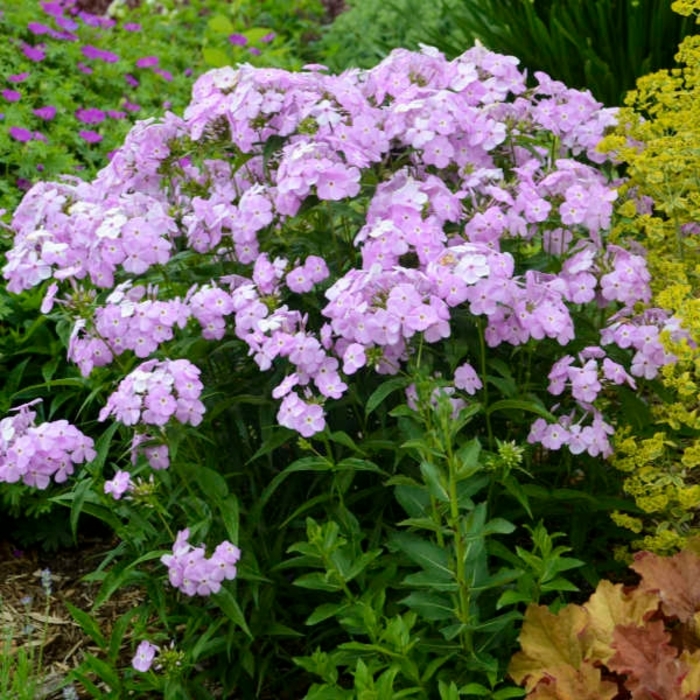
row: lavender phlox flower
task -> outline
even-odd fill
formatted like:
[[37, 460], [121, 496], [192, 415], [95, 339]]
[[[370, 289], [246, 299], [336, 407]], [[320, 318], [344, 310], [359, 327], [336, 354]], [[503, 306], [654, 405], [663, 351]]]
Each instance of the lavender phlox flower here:
[[186, 359], [158, 361], [151, 360], [140, 365], [120, 382], [116, 392], [111, 395], [98, 416], [101, 421], [113, 416], [125, 425], [135, 425], [140, 422], [148, 425], [163, 426], [172, 418], [183, 424], [200, 425], [205, 407], [199, 399], [203, 386], [199, 378], [200, 370]]
[[237, 569], [236, 565], [240, 558], [241, 552], [236, 546], [226, 540], [217, 545], [211, 557], [207, 557], [203, 547], [194, 547], [188, 542], [190, 533], [188, 528], [178, 533], [172, 549], [172, 553], [161, 557], [161, 561], [168, 569], [168, 574], [171, 585], [189, 596], [199, 595], [206, 596], [219, 591], [224, 580], [233, 580], [237, 574]]
[[92, 439], [86, 436], [74, 426], [64, 420], [35, 424], [36, 412], [31, 409], [33, 402], [14, 409], [15, 414], [0, 420], [0, 481], [14, 483], [20, 480], [27, 485], [42, 489], [46, 488], [52, 480], [61, 484], [73, 473], [75, 465], [93, 460], [96, 456]]
[[105, 482], [104, 487], [104, 492], [112, 496], [115, 500], [119, 500], [127, 492], [133, 488], [133, 483], [130, 475], [127, 471], [118, 470], [112, 479]]
[[145, 673], [150, 669], [152, 664], [159, 649], [159, 647], [143, 639], [140, 643], [132, 660], [132, 665], [135, 670]]

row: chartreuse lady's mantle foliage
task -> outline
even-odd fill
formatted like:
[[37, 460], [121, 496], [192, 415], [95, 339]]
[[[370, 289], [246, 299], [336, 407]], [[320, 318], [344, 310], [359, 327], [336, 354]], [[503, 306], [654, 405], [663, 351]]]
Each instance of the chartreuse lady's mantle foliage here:
[[[591, 97], [537, 73], [537, 87], [529, 89], [515, 59], [475, 47], [451, 62], [429, 47], [418, 53], [398, 49], [372, 70], [330, 75], [315, 64], [298, 73], [241, 65], [213, 70], [197, 80], [185, 114], [138, 122], [110, 162], [91, 183], [68, 179], [34, 186], [13, 215], [14, 241], [3, 271], [11, 292], [46, 284], [43, 310], [60, 318], [68, 353], [103, 404], [95, 458], [77, 476], [74, 491], [61, 497], [75, 521], [83, 510], [103, 519], [124, 542], [94, 575], [102, 584], [98, 605], [124, 584], [144, 587], [147, 602], [121, 619], [108, 641], [85, 613], [74, 613], [101, 650], [76, 676], [95, 695], [97, 673], [114, 694], [156, 690], [170, 697], [209, 697], [213, 686], [257, 698], [265, 685], [291, 688], [308, 698], [518, 696], [504, 681], [522, 605], [577, 589], [563, 574], [582, 565], [547, 529], [579, 514], [580, 549], [597, 547], [584, 508], [604, 508], [620, 487], [606, 465], [625, 401], [675, 359], [661, 338], [683, 339], [676, 318], [651, 305], [650, 277], [642, 249], [608, 241], [617, 184], [596, 145], [616, 117]], [[132, 668], [117, 673], [119, 645], [128, 628], [141, 643]], [[32, 479], [9, 451], [1, 457], [13, 479]], [[548, 509], [551, 493], [564, 511]], [[598, 579], [593, 563], [585, 576]]]
[[[662, 387], [646, 408], [641, 404], [637, 426], [619, 436], [614, 464], [626, 474], [625, 489], [635, 499], [641, 511], [638, 517], [616, 514], [617, 521], [641, 535], [634, 546], [666, 553], [683, 546], [688, 537], [698, 533], [697, 509], [700, 504], [700, 486], [697, 470], [700, 465], [700, 420], [697, 414], [697, 400], [700, 377], [700, 301], [696, 296], [700, 281], [699, 233], [700, 209], [700, 185], [697, 178], [697, 144], [700, 137], [700, 35], [688, 37], [678, 49], [679, 68], [652, 74], [641, 79], [620, 114], [620, 125], [603, 146], [616, 151], [627, 164], [628, 179], [623, 188], [631, 195], [618, 210], [621, 216], [614, 235], [636, 239], [649, 248], [648, 257], [656, 303], [676, 315], [687, 332], [680, 338], [664, 337], [665, 347], [679, 359], [661, 370]], [[699, 13], [700, 4], [691, 2], [677, 3], [673, 7], [684, 14]]]

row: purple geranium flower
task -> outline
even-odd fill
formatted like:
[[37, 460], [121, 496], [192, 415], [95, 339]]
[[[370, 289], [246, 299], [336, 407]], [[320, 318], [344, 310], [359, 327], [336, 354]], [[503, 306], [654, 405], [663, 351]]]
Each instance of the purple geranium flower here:
[[136, 32], [141, 31], [141, 25], [137, 23], [129, 22], [131, 23], [125, 23], [122, 28], [126, 31]]
[[19, 83], [24, 81], [30, 76], [30, 72], [22, 72], [24, 73], [16, 74], [8, 76], [8, 81], [14, 83]]
[[30, 32], [36, 35], [40, 35], [48, 33], [52, 30], [49, 27], [43, 24], [36, 22], [30, 22], [27, 26]]
[[234, 33], [229, 36], [229, 42], [234, 45], [241, 46], [245, 46], [248, 41], [246, 37], [242, 34]]
[[103, 122], [106, 116], [105, 112], [97, 108], [84, 108], [76, 110], [75, 114], [76, 118], [83, 123], [88, 124], [97, 124]]
[[97, 143], [101, 141], [103, 137], [98, 133], [94, 131], [88, 130], [79, 130], [79, 136], [88, 143], [92, 144]]
[[39, 62], [44, 60], [46, 54], [42, 46], [33, 47], [29, 45], [25, 44], [22, 48], [24, 55], [31, 60], [35, 62]]
[[18, 102], [21, 98], [21, 94], [19, 91], [8, 89], [6, 89], [1, 92], [3, 98], [9, 102]]
[[63, 15], [64, 7], [62, 2], [42, 2], [41, 5], [43, 11], [47, 14], [51, 15], [55, 17], [59, 17]]
[[53, 119], [56, 113], [56, 107], [50, 105], [39, 108], [33, 110], [33, 114], [38, 117], [42, 119], [49, 120]]
[[9, 129], [9, 135], [17, 141], [22, 142], [26, 142], [32, 140], [33, 136], [32, 132], [26, 129], [21, 127], [11, 126]]
[[113, 53], [90, 45], [87, 45], [80, 48], [84, 56], [89, 59], [97, 59], [109, 63], [115, 63], [119, 61], [119, 56]]
[[56, 24], [63, 29], [67, 31], [71, 32], [79, 27], [79, 24], [70, 18], [66, 17], [56, 17]]
[[156, 66], [159, 62], [159, 58], [156, 56], [147, 56], [141, 58], [136, 61], [136, 66], [139, 68], [146, 68]]

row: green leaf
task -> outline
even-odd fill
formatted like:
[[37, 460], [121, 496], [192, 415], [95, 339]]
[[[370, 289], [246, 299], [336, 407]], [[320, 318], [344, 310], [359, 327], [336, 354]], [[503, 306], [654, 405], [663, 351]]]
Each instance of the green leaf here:
[[424, 570], [409, 574], [404, 578], [402, 583], [406, 586], [430, 589], [437, 591], [450, 592], [458, 592], [459, 586], [455, 580], [437, 579], [433, 573]]
[[239, 542], [239, 502], [235, 495], [231, 494], [225, 500], [221, 501], [218, 509], [229, 540], [235, 544]]
[[225, 66], [229, 64], [229, 58], [227, 54], [220, 49], [208, 47], [203, 47], [202, 52], [203, 58], [206, 64], [214, 68], [217, 68]]
[[372, 393], [367, 401], [365, 408], [365, 416], [367, 417], [376, 410], [379, 405], [383, 403], [386, 398], [395, 391], [405, 387], [408, 383], [408, 379], [397, 377], [384, 382]]
[[341, 591], [343, 587], [340, 582], [333, 582], [327, 579], [325, 573], [319, 572], [313, 572], [301, 576], [293, 581], [293, 585], [312, 590], [319, 590], [331, 592]]
[[390, 536], [389, 542], [392, 547], [402, 552], [413, 561], [423, 567], [426, 571], [431, 572], [441, 581], [454, 580], [454, 572], [449, 568], [447, 551], [432, 542], [425, 540], [411, 533], [396, 532]]
[[218, 592], [210, 596], [210, 597], [219, 607], [229, 620], [239, 627], [252, 641], [254, 638], [248, 626], [242, 611], [236, 599], [228, 589], [222, 587]]
[[362, 448], [359, 447], [348, 434], [343, 431], [336, 431], [329, 434], [328, 437], [330, 441], [344, 446], [356, 453], [363, 455], [365, 454]]
[[502, 688], [494, 692], [493, 696], [493, 700], [508, 700], [512, 698], [523, 698], [526, 694], [526, 690], [523, 688], [511, 686], [511, 687]]
[[466, 443], [458, 449], [455, 455], [458, 462], [457, 471], [457, 477], [461, 480], [467, 478], [472, 475], [481, 468], [479, 460], [481, 449], [481, 445], [477, 437]]
[[134, 607], [119, 617], [112, 629], [107, 654], [108, 658], [113, 664], [117, 663], [118, 657], [121, 650], [124, 636], [131, 623], [133, 617], [143, 611], [138, 607]]
[[106, 574], [99, 592], [93, 604], [93, 609], [97, 609], [105, 602], [109, 599], [114, 592], [126, 584], [130, 580], [143, 578], [147, 575], [142, 574], [135, 570], [141, 563], [161, 558], [164, 554], [170, 554], [173, 552], [166, 550], [161, 550], [157, 551], [153, 551], [143, 555], [132, 562], [118, 564], [114, 567]]
[[332, 617], [341, 615], [350, 608], [352, 607], [352, 603], [345, 601], [338, 603], [326, 603], [317, 607], [307, 619], [305, 624], [311, 626], [315, 625]]
[[430, 503], [430, 499], [423, 486], [404, 484], [400, 484], [395, 487], [394, 492], [396, 498], [407, 514], [413, 518], [419, 518], [424, 515]]
[[425, 591], [415, 591], [400, 601], [416, 612], [424, 619], [430, 621], [444, 621], [455, 617], [454, 607], [449, 597], [438, 593]]
[[375, 559], [381, 555], [382, 551], [381, 549], [376, 549], [361, 554], [350, 566], [345, 576], [345, 583], [351, 581], [366, 569]]
[[527, 495], [519, 481], [510, 473], [500, 480], [500, 482], [512, 496], [516, 498], [516, 499], [525, 510], [530, 518], [533, 518]]
[[500, 609], [506, 606], [513, 605], [520, 603], [529, 603], [533, 602], [531, 595], [514, 590], [507, 590], [502, 593], [496, 604], [496, 609]]
[[82, 667], [89, 669], [111, 688], [110, 696], [117, 697], [121, 697], [121, 682], [117, 670], [107, 663], [89, 654], [83, 662]]
[[409, 518], [401, 521], [396, 525], [403, 527], [426, 530], [437, 533], [438, 531], [449, 532], [443, 526], [437, 523], [433, 519], [426, 517], [420, 518]]
[[471, 695], [484, 696], [491, 695], [491, 691], [486, 687], [478, 683], [468, 683], [467, 685], [463, 686], [459, 689], [459, 695]]
[[75, 606], [67, 601], [63, 602], [71, 615], [76, 621], [84, 632], [94, 641], [101, 650], [106, 650], [108, 646], [107, 641], [103, 635], [97, 623], [91, 615]]
[[74, 540], [77, 540], [77, 530], [79, 517], [83, 510], [83, 506], [87, 498], [92, 495], [92, 487], [93, 481], [92, 476], [79, 481], [72, 491], [72, 499], [70, 513], [70, 520], [71, 532]]
[[576, 592], [580, 590], [577, 586], [565, 579], [561, 578], [556, 578], [552, 580], [542, 584], [540, 588], [542, 592], [552, 592], [554, 591], [559, 592], [561, 591]]
[[109, 451], [111, 445], [112, 439], [120, 424], [114, 421], [106, 430], [105, 429], [95, 443], [96, 458], [89, 465], [91, 474], [95, 476], [103, 470]]
[[333, 462], [325, 458], [314, 456], [299, 459], [289, 465], [281, 472], [275, 476], [261, 494], [257, 507], [261, 510], [279, 487], [290, 475], [296, 472], [309, 471], [329, 471], [333, 470], [334, 466]]
[[225, 478], [219, 473], [213, 469], [201, 466], [198, 466], [188, 471], [204, 496], [209, 500], [215, 503], [223, 500], [228, 496], [229, 490]]
[[453, 681], [449, 685], [440, 679], [438, 688], [440, 696], [440, 700], [459, 700], [459, 696], [460, 694], [456, 685]]
[[431, 494], [434, 497], [439, 501], [445, 503], [449, 502], [449, 495], [445, 487], [442, 483], [440, 471], [433, 463], [424, 460], [420, 465], [421, 472]]
[[235, 27], [231, 21], [226, 17], [222, 15], [214, 15], [207, 23], [209, 28], [215, 33], [225, 35], [230, 35], [235, 31]]
[[334, 469], [340, 471], [344, 470], [363, 471], [368, 471], [383, 475], [384, 476], [388, 476], [387, 472], [381, 469], [378, 465], [371, 461], [354, 457], [350, 457], [342, 460], [335, 465]]
[[556, 417], [545, 408], [539, 404], [532, 401], [528, 401], [513, 399], [503, 399], [488, 406], [486, 412], [489, 416], [495, 412], [502, 411], [518, 410], [533, 413], [552, 422], [556, 422]]
[[502, 518], [494, 518], [486, 523], [480, 533], [480, 536], [487, 536], [497, 534], [511, 534], [515, 529], [515, 525], [512, 523]]
[[246, 29], [243, 33], [251, 44], [254, 44], [260, 41], [264, 37], [271, 33], [275, 33], [269, 28], [265, 27], [253, 27]]
[[41, 372], [43, 378], [45, 382], [49, 382], [54, 375], [59, 365], [62, 360], [62, 358], [59, 354], [55, 354], [52, 358], [42, 365]]

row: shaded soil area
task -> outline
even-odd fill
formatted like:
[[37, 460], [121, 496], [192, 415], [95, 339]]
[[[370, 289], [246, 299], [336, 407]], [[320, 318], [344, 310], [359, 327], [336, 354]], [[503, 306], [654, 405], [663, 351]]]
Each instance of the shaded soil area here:
[[[0, 540], [0, 627], [1, 637], [0, 654], [8, 653], [14, 661], [9, 666], [17, 668], [20, 654], [31, 655], [37, 668], [41, 648], [41, 677], [35, 700], [57, 700], [63, 697], [61, 690], [70, 671], [79, 665], [87, 653], [100, 654], [99, 649], [74, 620], [67, 607], [68, 603], [84, 611], [91, 611], [99, 585], [80, 580], [95, 569], [114, 544], [101, 539], [91, 540], [83, 539], [78, 548], [55, 553], [21, 550], [10, 541]], [[116, 619], [125, 612], [142, 602], [138, 590], [120, 590], [94, 614], [102, 633], [108, 636]], [[50, 571], [50, 594], [47, 599], [42, 583], [42, 570]], [[128, 646], [128, 637], [123, 641]]]

